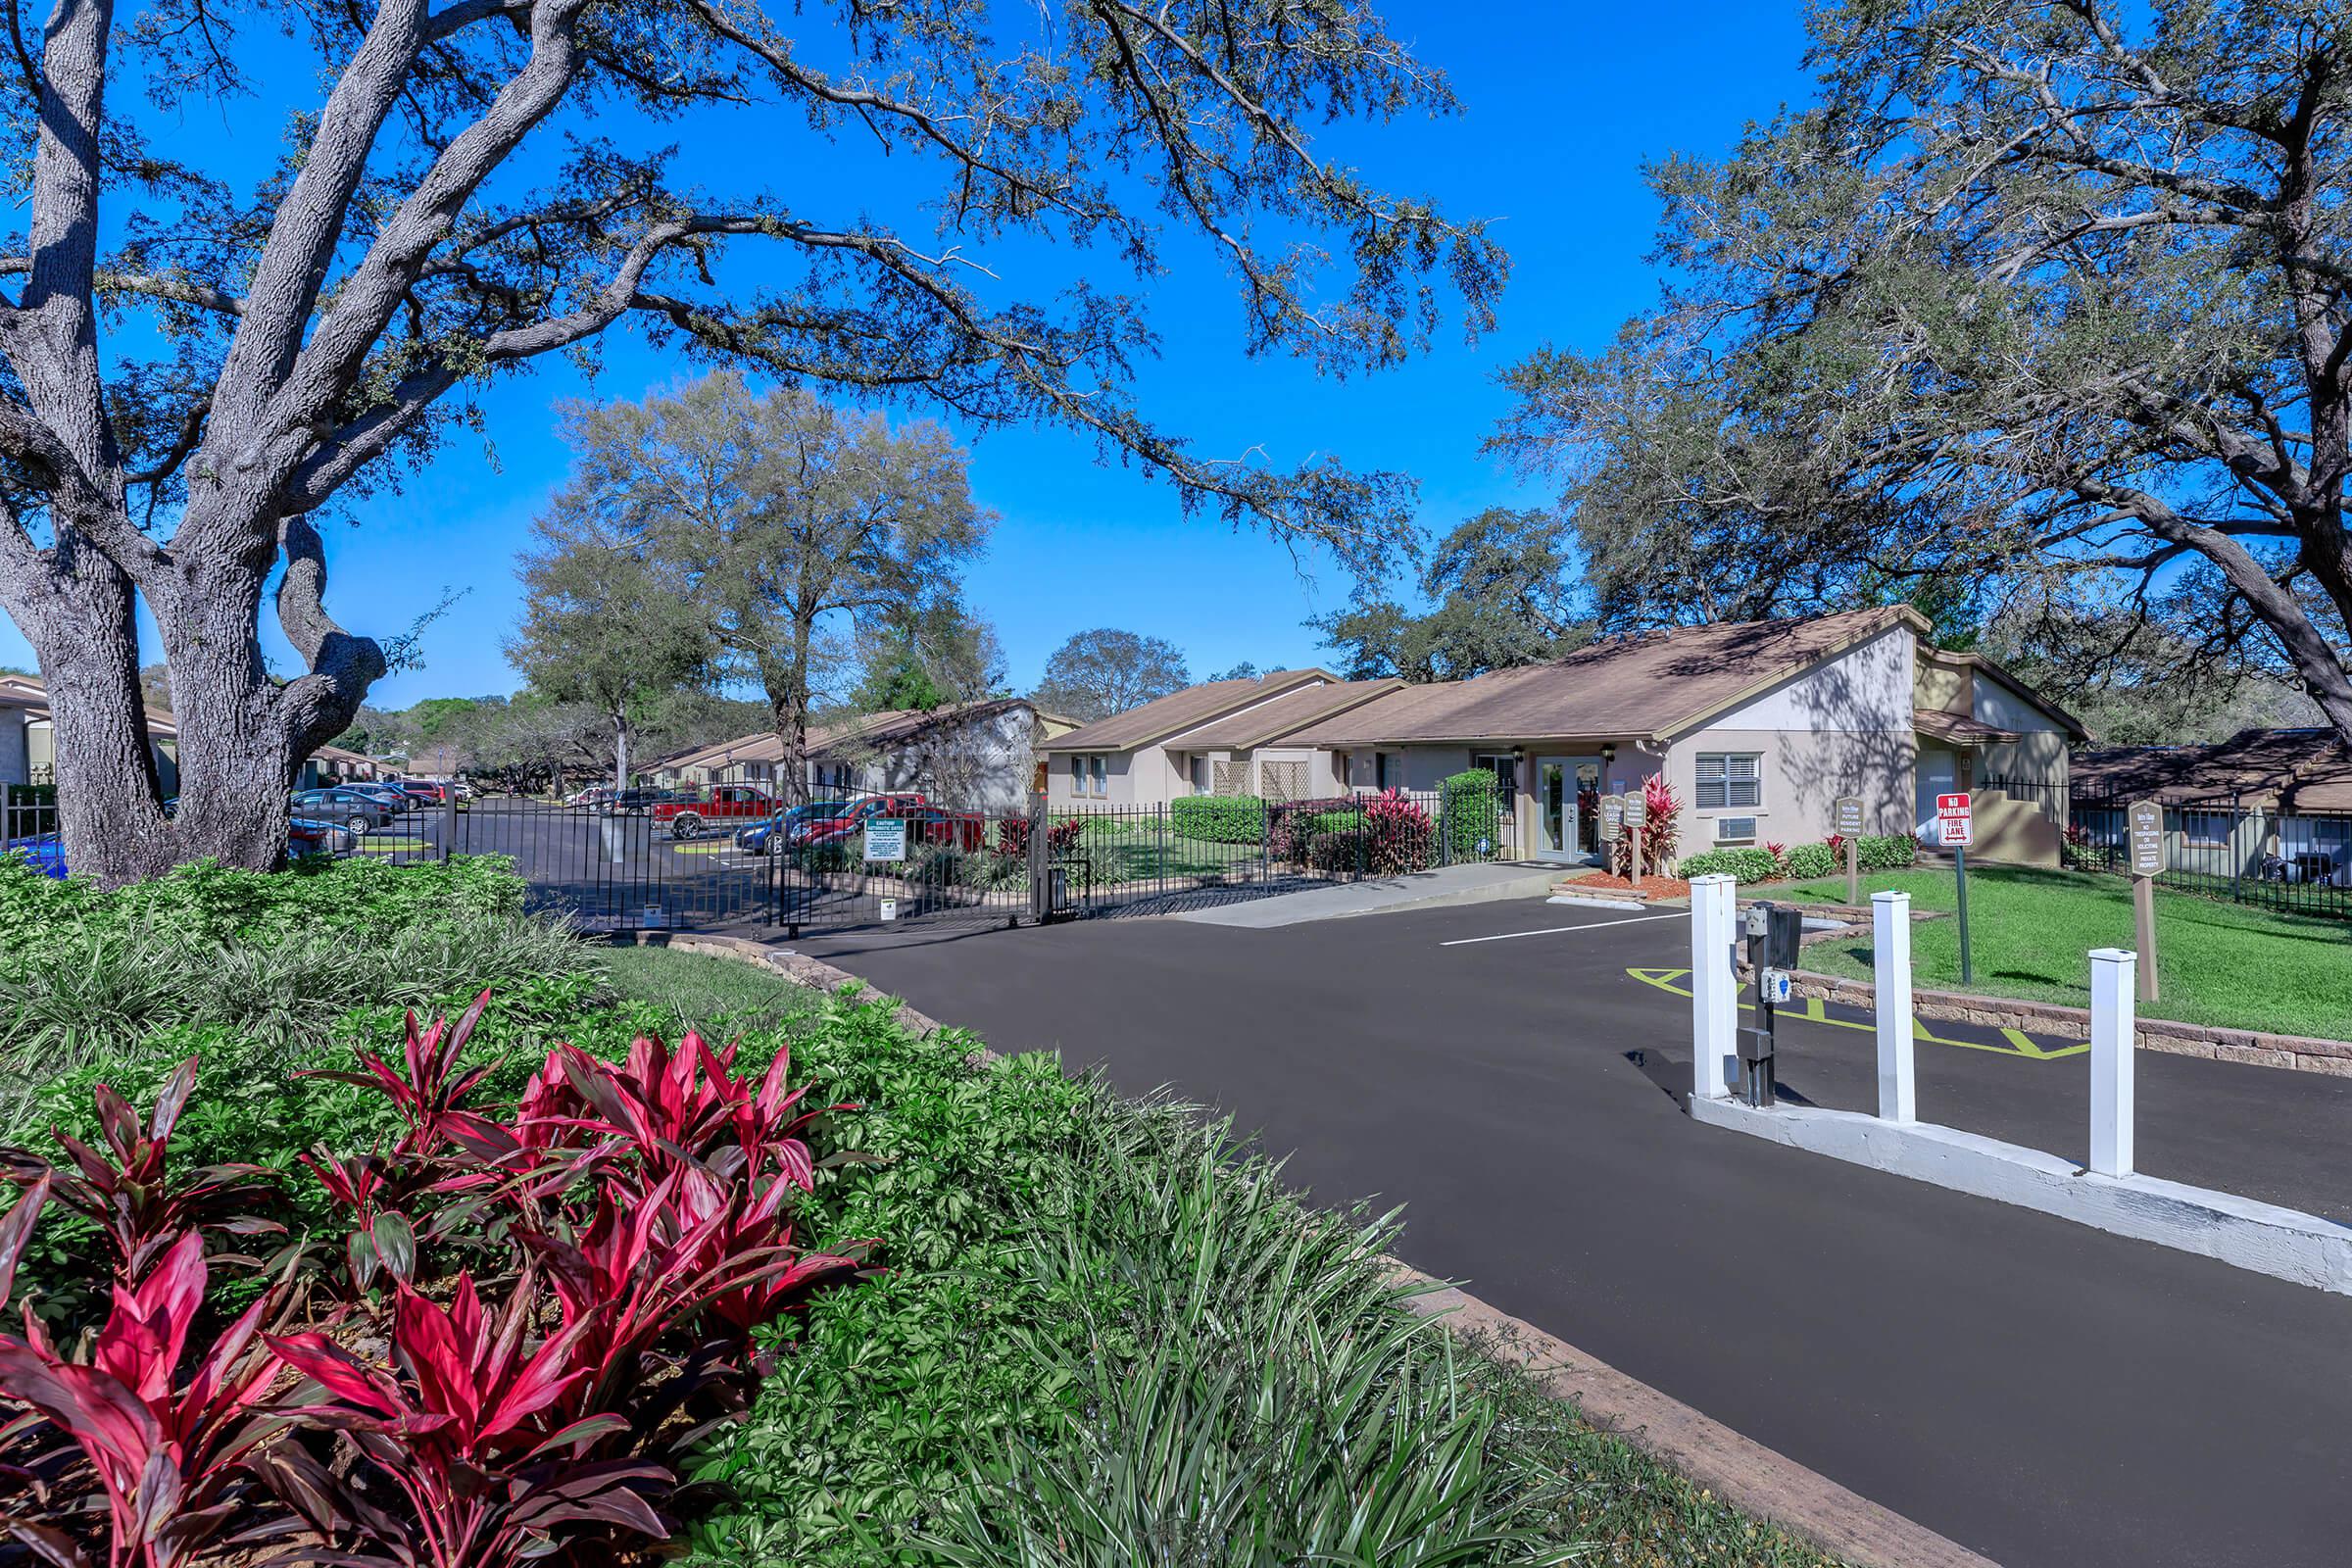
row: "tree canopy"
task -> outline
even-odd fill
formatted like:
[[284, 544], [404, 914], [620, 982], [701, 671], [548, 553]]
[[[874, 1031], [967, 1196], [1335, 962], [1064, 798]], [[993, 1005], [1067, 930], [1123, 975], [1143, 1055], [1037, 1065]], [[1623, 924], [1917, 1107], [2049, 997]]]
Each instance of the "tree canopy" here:
[[1378, 593], [1361, 594], [1351, 608], [1308, 621], [1340, 655], [1341, 671], [1352, 680], [1398, 676], [1422, 682], [1457, 679], [1558, 658], [1591, 638], [1591, 628], [1581, 610], [1577, 564], [1561, 549], [1559, 520], [1547, 512], [1494, 508], [1464, 520], [1441, 539], [1421, 571], [1416, 587], [1430, 608], [1420, 612]]
[[1812, 17], [1819, 102], [1752, 132], [1726, 160], [1671, 159], [1649, 172], [1666, 211], [1659, 241], [1667, 297], [1599, 355], [1546, 349], [1509, 374], [1520, 403], [1496, 443], [1530, 466], [1560, 472], [1602, 619], [1612, 625], [1788, 612], [1933, 592], [1985, 619], [2046, 616], [2062, 641], [2093, 634], [2195, 667], [2262, 672], [2309, 691], [2338, 731], [2352, 738], [2352, 540], [2343, 521], [2352, 442], [2352, 12], [2310, 0], [1838, 0]]
[[[1070, 429], [1172, 484], [1183, 503], [1371, 563], [1394, 537], [1410, 482], [1319, 458], [1293, 469], [1202, 454], [1141, 408], [1133, 372], [1157, 345], [1140, 289], [1172, 266], [1222, 265], [1239, 292], [1245, 354], [1293, 356], [1332, 374], [1391, 366], [1421, 349], [1456, 296], [1466, 331], [1487, 330], [1506, 265], [1485, 230], [1419, 195], [1391, 193], [1316, 145], [1324, 123], [1452, 112], [1449, 86], [1353, 0], [1065, 0], [1042, 6], [733, 3], [729, 0], [154, 1], [122, 26], [111, 0], [59, 0], [40, 38], [20, 37], [0, 89], [0, 133], [24, 179], [24, 225], [0, 251], [0, 602], [33, 644], [56, 700], [62, 829], [74, 865], [115, 881], [204, 854], [255, 865], [282, 856], [293, 760], [345, 726], [385, 665], [384, 649], [330, 617], [317, 514], [426, 459], [444, 435], [483, 423], [486, 386], [555, 355], [594, 361], [600, 335], [626, 323], [665, 352], [950, 412], [974, 431], [1013, 422]], [[160, 631], [180, 725], [180, 808], [166, 818], [138, 707], [136, 612], [144, 603]], [[283, 136], [274, 157], [243, 138], [184, 134], [182, 106], [216, 103]], [[257, 624], [272, 574], [278, 621], [304, 667], [281, 683], [263, 665]], [[896, 211], [856, 174], [889, 157], [924, 193]]]
[[1171, 642], [1116, 628], [1093, 628], [1068, 637], [1047, 661], [1043, 678], [1031, 698], [1039, 709], [1087, 723], [1131, 709], [1193, 684], [1183, 654]]

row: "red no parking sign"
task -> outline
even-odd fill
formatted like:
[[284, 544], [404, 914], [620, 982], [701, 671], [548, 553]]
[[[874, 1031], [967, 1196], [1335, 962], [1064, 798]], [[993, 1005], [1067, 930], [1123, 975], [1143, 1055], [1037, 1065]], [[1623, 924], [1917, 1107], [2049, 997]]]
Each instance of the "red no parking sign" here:
[[1971, 796], [1967, 793], [1939, 794], [1936, 799], [1936, 814], [1940, 846], [1946, 848], [1964, 848], [1973, 844], [1973, 821]]

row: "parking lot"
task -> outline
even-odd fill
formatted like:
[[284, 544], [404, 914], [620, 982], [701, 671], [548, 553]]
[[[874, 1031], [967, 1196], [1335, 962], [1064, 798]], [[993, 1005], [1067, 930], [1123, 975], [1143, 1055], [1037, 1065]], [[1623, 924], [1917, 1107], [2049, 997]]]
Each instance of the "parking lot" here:
[[[867, 933], [798, 944], [1005, 1050], [1052, 1049], [1136, 1094], [1163, 1087], [1230, 1110], [1291, 1159], [1290, 1174], [1327, 1201], [1405, 1202], [1404, 1255], [1865, 1494], [2010, 1566], [2340, 1562], [2352, 1516], [2341, 1435], [2352, 1430], [2352, 1301], [2046, 1217], [1693, 1125], [1681, 1103], [1690, 1086], [1687, 923], [1679, 911], [1614, 911], [1533, 901], [1399, 913], [1254, 931], [1169, 920], [1093, 921], [1014, 933]], [[2352, 1128], [2352, 1081], [2143, 1053], [2139, 1066], [2141, 1169], [2352, 1220], [2339, 1171]], [[2087, 1060], [2062, 1045], [1936, 1025], [1917, 1061], [1921, 1116], [2079, 1156], [2087, 1136]], [[1876, 1097], [1872, 1036], [1832, 1018], [1784, 1024], [1783, 1088], [1815, 1103], [1866, 1109]]]

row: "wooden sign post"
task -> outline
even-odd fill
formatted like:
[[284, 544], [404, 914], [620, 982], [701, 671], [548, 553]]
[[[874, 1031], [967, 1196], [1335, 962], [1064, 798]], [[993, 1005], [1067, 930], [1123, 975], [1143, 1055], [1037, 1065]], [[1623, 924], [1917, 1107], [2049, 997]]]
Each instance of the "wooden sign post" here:
[[2160, 802], [2142, 799], [2127, 808], [2130, 866], [2132, 879], [2135, 937], [2138, 954], [2137, 998], [2145, 1003], [2159, 1000], [2159, 982], [2153, 892], [2153, 880], [2167, 868], [2164, 810]]
[[1847, 903], [1849, 906], [1859, 905], [1858, 858], [1858, 841], [1863, 831], [1864, 804], [1860, 797], [1840, 797], [1834, 804], [1835, 832], [1843, 840], [1847, 885]]
[[1601, 797], [1599, 802], [1600, 821], [1600, 838], [1604, 844], [1615, 845], [1623, 837], [1624, 803], [1621, 796], [1613, 794]]
[[1622, 796], [1623, 826], [1630, 841], [1632, 883], [1637, 890], [1643, 874], [1643, 828], [1645, 824], [1646, 807], [1644, 794], [1637, 789]]

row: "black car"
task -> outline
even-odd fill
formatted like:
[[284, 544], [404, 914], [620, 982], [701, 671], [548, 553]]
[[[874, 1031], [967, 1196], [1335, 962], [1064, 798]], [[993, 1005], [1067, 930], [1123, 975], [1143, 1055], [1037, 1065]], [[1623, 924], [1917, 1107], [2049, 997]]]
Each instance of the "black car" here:
[[393, 809], [371, 794], [344, 787], [330, 787], [297, 792], [292, 799], [295, 814], [310, 819], [339, 822], [356, 835], [364, 836], [375, 828], [389, 825], [396, 815]]
[[617, 792], [597, 804], [596, 810], [605, 815], [639, 815], [648, 813], [654, 806], [685, 798], [677, 791], [654, 788], [630, 788]]

